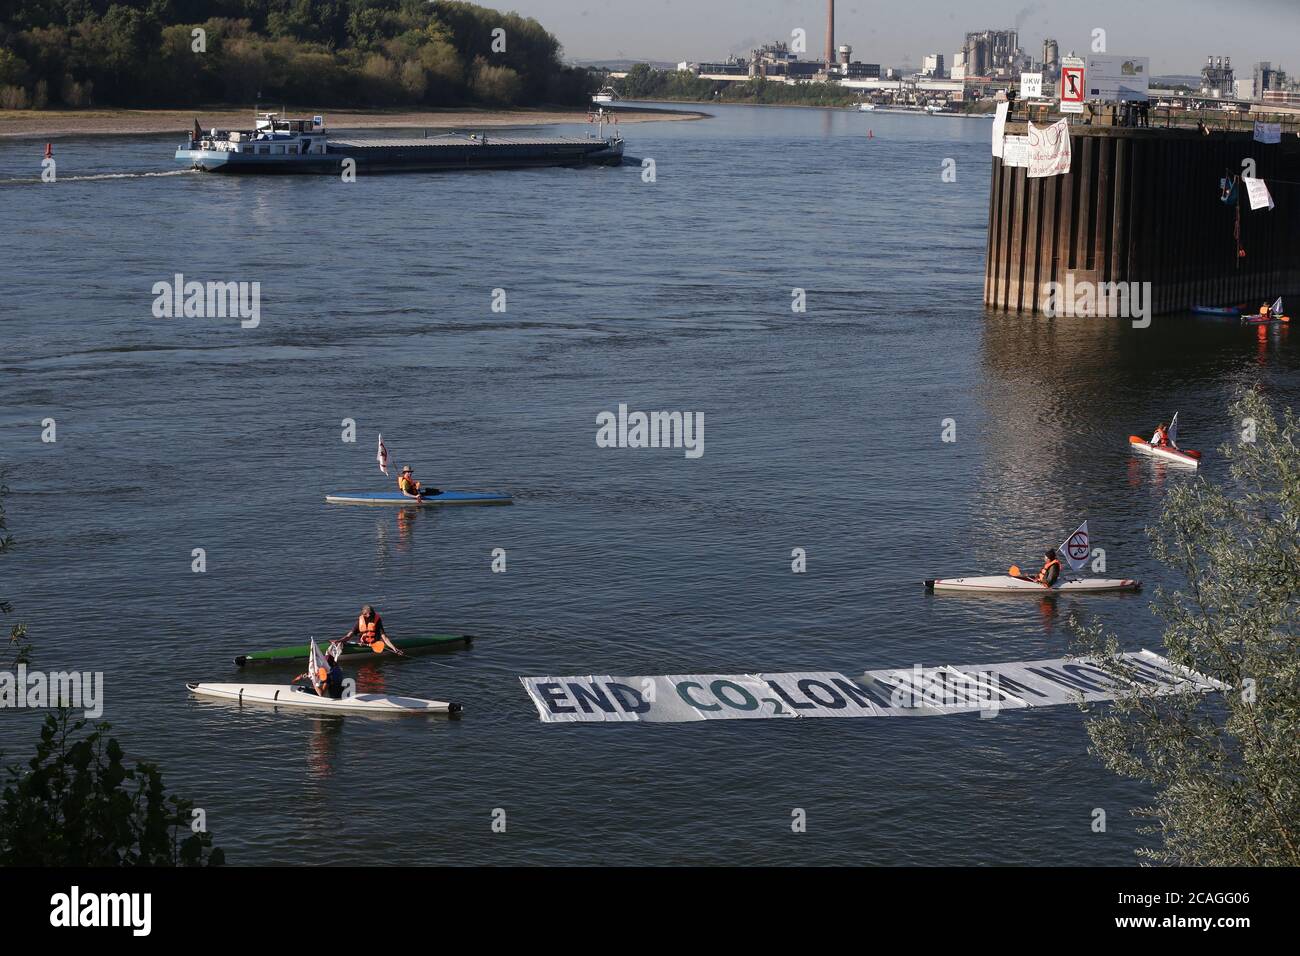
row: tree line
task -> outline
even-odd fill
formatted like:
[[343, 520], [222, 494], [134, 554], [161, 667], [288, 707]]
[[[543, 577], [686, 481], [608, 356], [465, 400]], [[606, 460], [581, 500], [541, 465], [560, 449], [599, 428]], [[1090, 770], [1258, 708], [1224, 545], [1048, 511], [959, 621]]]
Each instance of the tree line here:
[[771, 81], [759, 76], [739, 82], [715, 81], [684, 71], [656, 70], [642, 62], [633, 66], [624, 77], [614, 82], [614, 87], [621, 96], [631, 99], [648, 100], [804, 105], [836, 107], [853, 105], [859, 98], [856, 91], [843, 88], [833, 83], [809, 82], [790, 85]]
[[581, 104], [595, 85], [590, 72], [562, 64], [560, 43], [534, 19], [455, 0], [27, 0], [19, 0], [11, 9], [0, 9], [0, 109], [103, 106], [170, 107], [277, 100], [336, 106], [415, 106]]

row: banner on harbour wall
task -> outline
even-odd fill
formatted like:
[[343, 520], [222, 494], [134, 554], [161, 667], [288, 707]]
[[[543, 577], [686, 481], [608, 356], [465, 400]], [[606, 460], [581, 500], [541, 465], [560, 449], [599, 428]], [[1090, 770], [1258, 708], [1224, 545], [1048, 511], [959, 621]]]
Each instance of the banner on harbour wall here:
[[1275, 205], [1265, 181], [1251, 177], [1246, 177], [1241, 180], [1245, 183], [1250, 207], [1252, 211], [1263, 209], [1273, 210]]
[[1014, 168], [1019, 167], [1028, 168], [1030, 164], [1030, 150], [1029, 137], [1024, 135], [1005, 135], [1003, 146], [1003, 168]]
[[1037, 127], [1032, 123], [1028, 123], [1029, 158], [1027, 178], [1042, 178], [1069, 173], [1072, 161], [1072, 153], [1068, 121], [1064, 119], [1048, 127]]
[[1003, 157], [1003, 143], [1010, 104], [1005, 101], [997, 103], [992, 132], [991, 149], [993, 157]]
[[519, 678], [545, 723], [602, 722], [691, 722], [704, 720], [881, 717], [898, 717], [974, 713], [991, 716], [1003, 709], [1020, 709], [1113, 699], [1134, 688], [1147, 695], [1225, 689], [1221, 682], [1177, 666], [1154, 652], [1144, 650], [1123, 655], [1133, 670], [1130, 682], [1119, 681], [1086, 659], [1066, 658], [972, 666], [919, 667], [868, 671], [856, 678], [832, 671], [761, 674], [701, 674], [622, 677], [603, 675]]
[[1265, 144], [1280, 144], [1282, 140], [1281, 123], [1254, 122], [1253, 140]]

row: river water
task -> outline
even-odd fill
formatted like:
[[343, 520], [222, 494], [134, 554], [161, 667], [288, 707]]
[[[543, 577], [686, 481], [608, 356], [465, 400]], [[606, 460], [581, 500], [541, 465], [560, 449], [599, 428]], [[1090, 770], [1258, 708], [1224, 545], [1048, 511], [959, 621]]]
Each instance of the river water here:
[[[1295, 337], [1185, 316], [1158, 317], [1149, 330], [1114, 321], [987, 314], [981, 304], [991, 123], [977, 120], [726, 106], [704, 121], [625, 124], [629, 155], [656, 161], [653, 184], [636, 168], [333, 178], [236, 178], [168, 171], [177, 136], [58, 140], [58, 184], [36, 184], [43, 142], [1, 142], [0, 460], [10, 469], [9, 522], [20, 548], [2, 559], [2, 593], [32, 630], [38, 667], [104, 672], [106, 718], [132, 757], [160, 762], [170, 789], [196, 800], [232, 863], [1129, 863], [1145, 838], [1127, 811], [1149, 795], [1089, 757], [1082, 715], [1071, 706], [979, 717], [556, 726], [539, 723], [520, 675], [747, 673], [1021, 661], [1062, 655], [1075, 607], [1112, 627], [1126, 648], [1160, 647], [1153, 586], [1175, 583], [1151, 557], [1145, 533], [1170, 486], [1197, 478], [1130, 455], [1125, 439], [1179, 410], [1182, 444], [1211, 451], [1236, 432], [1226, 410], [1234, 391], [1257, 381], [1292, 406], [1300, 390]], [[194, 701], [184, 682], [238, 680], [234, 654], [344, 633], [363, 601], [378, 604], [393, 634], [475, 633], [473, 648], [361, 667], [361, 687], [465, 702], [464, 719], [332, 719]], [[920, 581], [1027, 565], [1086, 518], [1113, 575], [1143, 579], [1140, 596], [988, 600], [926, 594]], [[514, 507], [412, 512], [325, 505], [328, 491], [390, 488], [373, 461], [379, 431], [395, 459], [441, 487], [513, 493]], [[706, 453], [595, 447], [596, 415], [618, 408], [704, 412]], [[260, 322], [152, 316], [154, 282], [186, 279], [261, 282]], [[38, 712], [8, 710], [0, 721], [6, 763], [31, 752]], [[791, 549], [806, 548], [807, 573], [791, 573]], [[251, 679], [287, 681], [293, 668], [272, 668]], [[791, 832], [793, 809], [806, 811], [807, 833]], [[1107, 832], [1092, 832], [1093, 809], [1107, 810]], [[794, 288], [806, 289], [807, 312], [791, 311]], [[506, 573], [490, 569], [495, 548], [506, 549]], [[56, 420], [56, 442], [41, 442], [45, 418]], [[356, 443], [342, 441], [344, 419], [357, 422]]]

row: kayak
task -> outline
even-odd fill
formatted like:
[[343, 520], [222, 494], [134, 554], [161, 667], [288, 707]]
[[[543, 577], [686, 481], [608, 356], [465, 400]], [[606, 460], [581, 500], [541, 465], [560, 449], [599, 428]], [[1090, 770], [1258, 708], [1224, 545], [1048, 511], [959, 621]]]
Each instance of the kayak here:
[[1139, 581], [1128, 579], [1079, 578], [1060, 581], [1050, 589], [1033, 581], [1009, 575], [992, 575], [987, 576], [946, 579], [925, 580], [926, 590], [974, 593], [1032, 593], [1039, 594], [1060, 592], [1087, 593], [1136, 591], [1142, 586]]
[[325, 501], [335, 504], [397, 505], [402, 506], [449, 506], [472, 505], [508, 505], [512, 503], [512, 496], [502, 494], [449, 491], [445, 491], [419, 500], [405, 496], [400, 492], [373, 492], [339, 493], [326, 496]]
[[1191, 310], [1194, 314], [1224, 316], [1239, 316], [1245, 305], [1216, 307], [1196, 305]]
[[[421, 637], [393, 638], [392, 642], [401, 650], [408, 654], [463, 644], [468, 646], [474, 638], [470, 635], [459, 635], [441, 634]], [[240, 655], [234, 658], [234, 663], [241, 668], [247, 664], [274, 663], [306, 660], [310, 650], [309, 645], [294, 645]], [[345, 643], [340, 656], [342, 660], [376, 658], [381, 656], [363, 644]], [[392, 652], [386, 652], [390, 657]]]
[[1264, 316], [1257, 314], [1252, 315], [1251, 314], [1241, 315], [1241, 320], [1242, 324], [1251, 325], [1260, 325], [1276, 323], [1290, 323], [1290, 317], [1285, 315], [1276, 315]]
[[322, 697], [293, 685], [218, 683], [186, 683], [187, 688], [196, 695], [245, 703], [255, 703], [345, 713], [424, 714], [455, 714], [462, 711], [461, 704], [375, 693], [361, 693], [338, 700]]
[[1156, 457], [1186, 465], [1194, 468], [1198, 467], [1202, 456], [1200, 451], [1176, 449], [1160, 446], [1155, 446], [1138, 436], [1130, 436], [1130, 444], [1132, 449]]

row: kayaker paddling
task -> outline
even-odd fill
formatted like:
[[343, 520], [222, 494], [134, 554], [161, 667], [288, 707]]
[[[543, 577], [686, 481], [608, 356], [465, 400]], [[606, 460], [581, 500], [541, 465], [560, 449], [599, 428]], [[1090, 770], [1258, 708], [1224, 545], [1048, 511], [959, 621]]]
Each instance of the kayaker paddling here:
[[420, 481], [415, 480], [412, 466], [408, 465], [403, 468], [398, 480], [398, 488], [404, 496], [420, 501], [429, 496], [435, 496], [441, 493], [439, 489], [435, 488], [425, 489]]
[[297, 685], [306, 679], [310, 679], [310, 685], [298, 688], [305, 692], [312, 690], [319, 696], [339, 700], [343, 695], [343, 674], [332, 651], [324, 656], [324, 665], [317, 667], [314, 674], [310, 669], [294, 678], [292, 683]]
[[1044, 564], [1038, 575], [1034, 580], [1047, 588], [1052, 588], [1060, 577], [1062, 566], [1055, 549], [1050, 547], [1044, 553]]
[[1170, 425], [1166, 422], [1162, 422], [1157, 427], [1149, 442], [1152, 447], [1172, 448], [1178, 448], [1170, 433]]
[[382, 653], [385, 648], [400, 656], [407, 656], [393, 642], [387, 633], [381, 616], [368, 604], [361, 609], [360, 615], [350, 631], [341, 639], [339, 643], [355, 643], [365, 646], [378, 653]]

